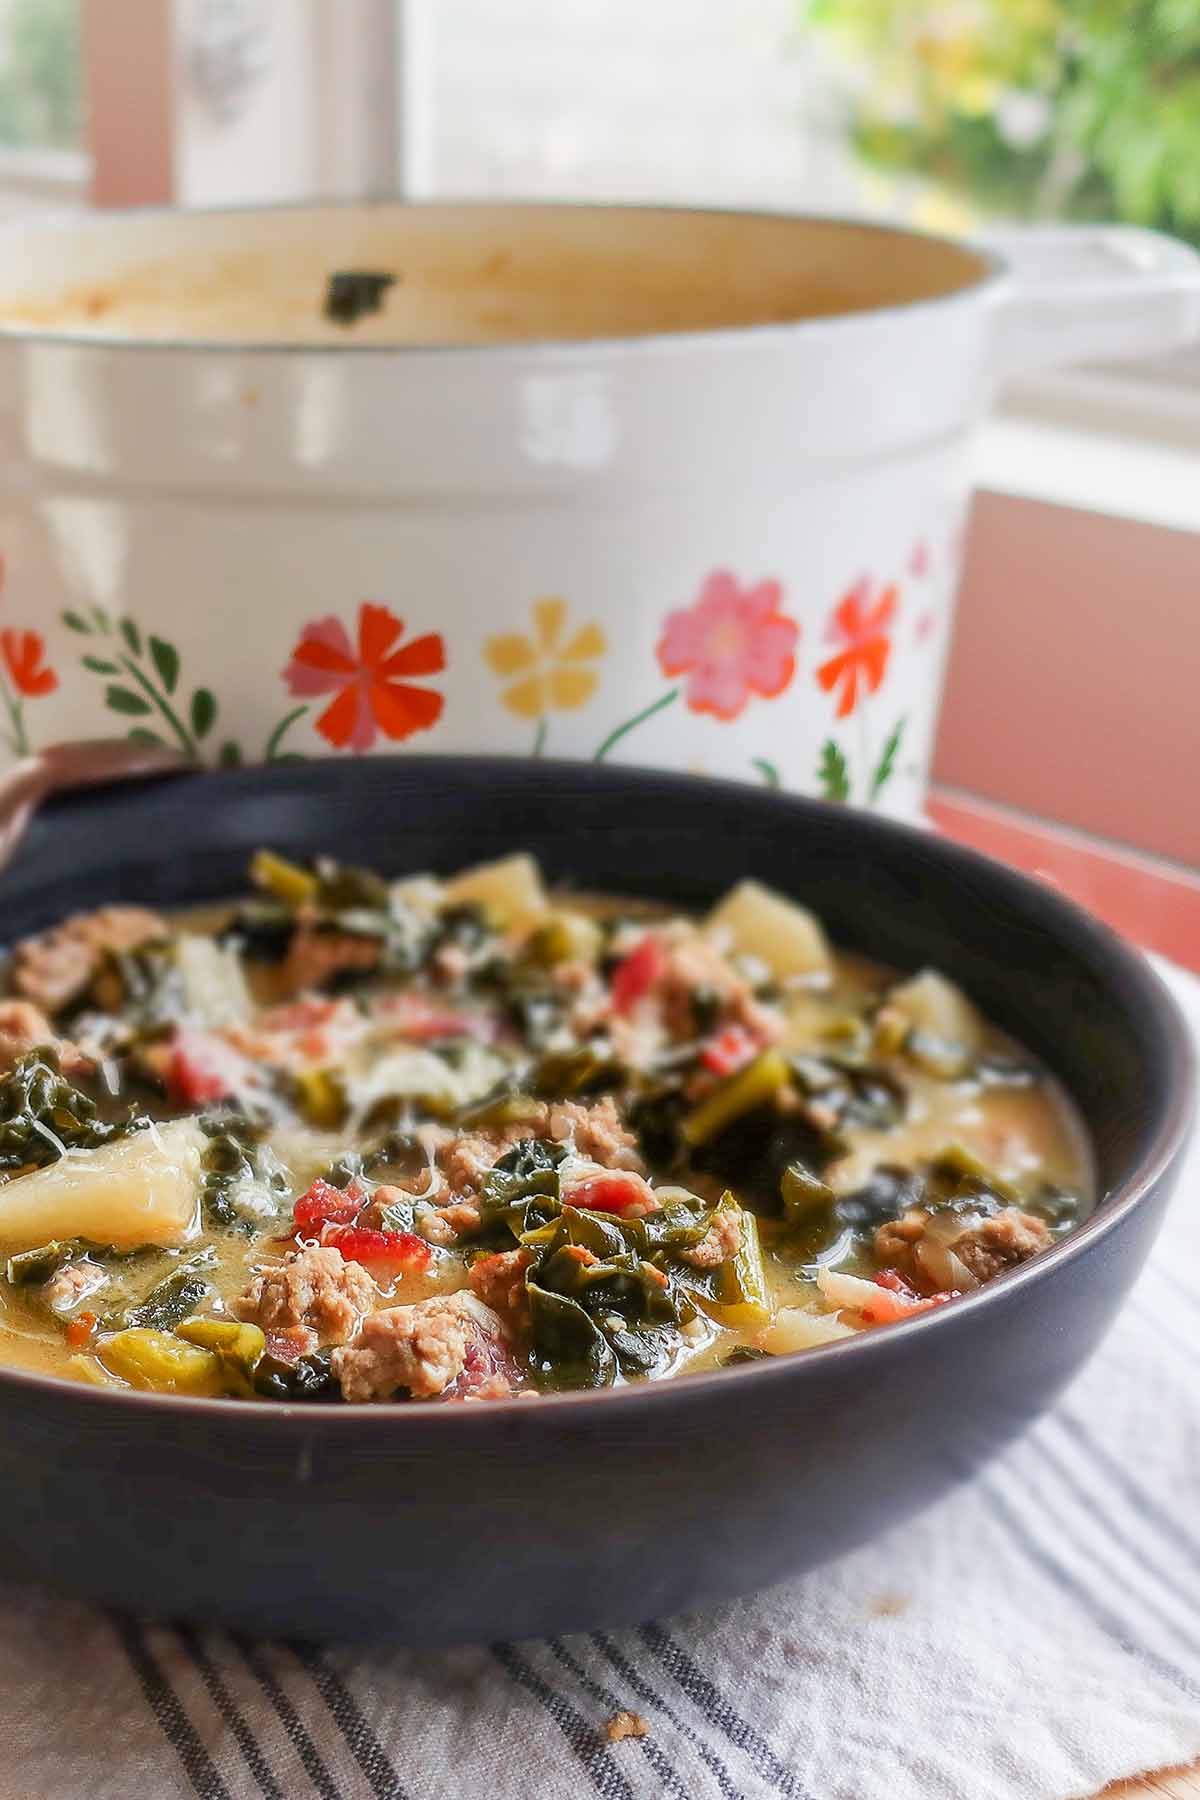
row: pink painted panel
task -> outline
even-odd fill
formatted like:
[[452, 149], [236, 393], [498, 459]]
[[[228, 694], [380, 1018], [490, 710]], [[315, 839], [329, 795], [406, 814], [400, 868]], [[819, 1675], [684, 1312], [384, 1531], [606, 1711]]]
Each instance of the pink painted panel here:
[[1022, 499], [983, 492], [974, 504], [934, 769], [935, 780], [1200, 866], [1200, 535]]
[[82, 0], [83, 58], [86, 82], [87, 135], [93, 163], [92, 202], [104, 207], [171, 203], [174, 195], [172, 101], [174, 51], [172, 43], [170, 0]]
[[1135, 943], [1200, 973], [1200, 875], [1151, 861], [1136, 852], [1089, 841], [1044, 822], [1022, 818], [966, 795], [934, 791], [929, 802], [928, 813], [945, 834], [1057, 887]]

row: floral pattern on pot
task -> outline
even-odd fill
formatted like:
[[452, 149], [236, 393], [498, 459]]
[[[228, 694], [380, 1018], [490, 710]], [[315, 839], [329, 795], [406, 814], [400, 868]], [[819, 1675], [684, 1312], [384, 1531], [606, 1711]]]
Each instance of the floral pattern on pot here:
[[[641, 761], [817, 792], [830, 801], [905, 811], [929, 750], [920, 685], [940, 664], [950, 538], [905, 534], [891, 564], [900, 579], [863, 575], [840, 591], [717, 567], [699, 578], [689, 606], [639, 612], [636, 634], [621, 630], [622, 609], [595, 595], [585, 611], [554, 592], [521, 602], [524, 615], [498, 634], [479, 612], [462, 614], [451, 633], [414, 631], [383, 602], [365, 601], [307, 618], [302, 596], [235, 676], [214, 634], [181, 626], [176, 642], [149, 628], [146, 611], [116, 613], [88, 596], [76, 600], [48, 633], [0, 624], [0, 744], [25, 755], [31, 743], [95, 731], [95, 707], [115, 716], [135, 741], [176, 746], [198, 762], [303, 761], [306, 754], [382, 751], [434, 729], [450, 750], [501, 748], [609, 759], [635, 731], [630, 753]], [[278, 674], [288, 699], [263, 715], [264, 667], [285, 647], [289, 652]], [[491, 698], [532, 736], [504, 744], [497, 717], [480, 714]], [[67, 649], [79, 650], [79, 676], [73, 675]], [[81, 680], [95, 698], [81, 707]]]
[[218, 716], [218, 703], [212, 691], [203, 685], [193, 688], [185, 705], [180, 689], [181, 657], [174, 643], [146, 631], [128, 614], [115, 619], [104, 607], [92, 604], [87, 613], [69, 610], [63, 612], [62, 621], [72, 633], [92, 640], [92, 647], [81, 656], [82, 667], [105, 681], [104, 698], [106, 708], [125, 720], [154, 721], [130, 725], [127, 734], [131, 740], [149, 744], [172, 744], [197, 761]]
[[[890, 730], [876, 759], [873, 751], [867, 716], [867, 700], [882, 688], [892, 654], [892, 631], [899, 608], [899, 586], [892, 582], [874, 599], [872, 578], [863, 575], [837, 602], [826, 630], [826, 641], [838, 646], [833, 655], [816, 667], [816, 679], [823, 692], [836, 696], [835, 718], [840, 721], [857, 715], [858, 734], [857, 753], [862, 804], [873, 805], [893, 775], [907, 720], [902, 716]], [[855, 797], [851, 757], [838, 739], [831, 737], [822, 744], [816, 776], [819, 788], [827, 800], [843, 803]]]
[[533, 627], [531, 635], [513, 633], [489, 637], [484, 644], [484, 658], [495, 674], [509, 683], [500, 692], [501, 703], [516, 716], [536, 724], [532, 755], [544, 753], [551, 711], [574, 711], [586, 705], [596, 691], [600, 675], [592, 665], [605, 655], [609, 646], [602, 628], [593, 621], [583, 625], [564, 639], [568, 610], [566, 600], [555, 595], [536, 599], [532, 605]]
[[[40, 632], [27, 628], [5, 626], [0, 632], [0, 696], [7, 718], [7, 730], [0, 726], [0, 735], [8, 744], [14, 756], [26, 756], [30, 749], [24, 714], [26, 701], [46, 697], [55, 691], [59, 684], [57, 672], [48, 664], [45, 638]], [[4, 585], [6, 570], [5, 559], [0, 555], [0, 591]]]
[[[359, 608], [356, 648], [336, 614], [315, 620], [305, 626], [282, 675], [292, 696], [306, 700], [332, 695], [329, 705], [315, 718], [314, 727], [334, 749], [370, 750], [380, 735], [397, 743], [434, 726], [441, 716], [445, 702], [440, 691], [413, 684], [412, 677], [428, 677], [446, 670], [446, 653], [441, 633], [428, 633], [403, 643], [404, 622], [382, 605], [365, 602]], [[307, 709], [303, 708], [289, 716], [289, 724]]]
[[689, 710], [727, 722], [739, 718], [754, 694], [767, 700], [779, 697], [791, 683], [796, 669], [795, 649], [801, 632], [797, 623], [780, 610], [783, 598], [782, 583], [768, 578], [743, 588], [731, 572], [719, 569], [707, 577], [693, 606], [668, 613], [655, 653], [664, 676], [684, 679], [609, 733], [594, 755], [601, 762], [629, 732], [683, 696]]

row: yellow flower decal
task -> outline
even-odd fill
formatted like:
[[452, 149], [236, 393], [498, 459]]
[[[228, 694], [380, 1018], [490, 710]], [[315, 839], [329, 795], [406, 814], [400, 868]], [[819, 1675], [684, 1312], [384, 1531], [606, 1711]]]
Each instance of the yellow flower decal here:
[[501, 690], [501, 702], [519, 718], [540, 723], [537, 750], [542, 746], [548, 712], [577, 710], [590, 699], [598, 684], [598, 672], [590, 665], [607, 652], [607, 639], [598, 624], [588, 623], [567, 637], [567, 604], [561, 597], [545, 597], [533, 602], [533, 635], [511, 634], [493, 637], [485, 641], [484, 654], [491, 669], [510, 684]]

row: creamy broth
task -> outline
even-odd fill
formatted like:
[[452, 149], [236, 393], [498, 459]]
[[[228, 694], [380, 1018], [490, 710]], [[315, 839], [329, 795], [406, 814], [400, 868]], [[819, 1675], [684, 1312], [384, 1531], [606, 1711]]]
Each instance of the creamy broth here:
[[11, 1068], [0, 1084], [0, 1245], [10, 1258], [0, 1288], [0, 1359], [101, 1383], [274, 1400], [480, 1399], [661, 1378], [796, 1350], [919, 1315], [1038, 1253], [1085, 1215], [1094, 1198], [1086, 1139], [1068, 1100], [1047, 1073], [936, 973], [904, 978], [861, 958], [833, 954], [810, 913], [746, 882], [702, 922], [633, 903], [545, 893], [535, 867], [521, 857], [443, 882], [294, 866], [267, 854], [256, 859], [257, 900], [169, 920], [113, 908], [14, 949], [0, 1032]]

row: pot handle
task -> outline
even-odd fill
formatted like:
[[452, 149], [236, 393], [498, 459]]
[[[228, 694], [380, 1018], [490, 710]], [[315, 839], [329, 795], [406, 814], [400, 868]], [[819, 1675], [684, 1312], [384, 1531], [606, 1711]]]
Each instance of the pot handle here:
[[977, 240], [979, 247], [1000, 257], [1010, 277], [1000, 288], [994, 360], [1000, 379], [1072, 362], [1147, 355], [1187, 345], [1200, 336], [1200, 254], [1171, 237], [1138, 227], [1101, 225], [1016, 228], [985, 233]]

